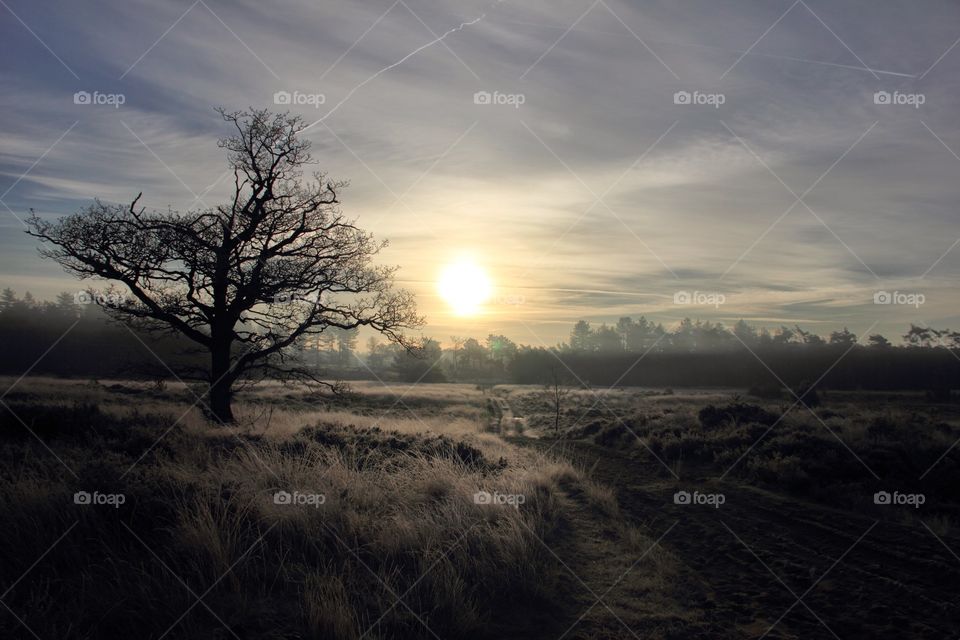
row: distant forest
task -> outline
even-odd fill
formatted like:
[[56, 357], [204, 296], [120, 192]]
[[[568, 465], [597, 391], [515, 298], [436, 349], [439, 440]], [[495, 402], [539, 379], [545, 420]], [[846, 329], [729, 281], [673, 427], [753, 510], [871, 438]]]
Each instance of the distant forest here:
[[796, 327], [781, 326], [774, 331], [753, 327], [740, 319], [731, 329], [721, 324], [684, 319], [670, 330], [641, 318], [636, 321], [627, 317], [612, 325], [593, 327], [585, 320], [575, 323], [568, 342], [553, 349], [521, 349], [511, 367], [511, 378], [517, 382], [534, 382], [544, 368], [560, 364], [561, 372], [576, 380], [599, 386], [735, 387], [774, 392], [785, 385], [795, 390], [815, 385], [822, 388], [891, 390], [898, 389], [926, 390], [935, 398], [947, 399], [951, 389], [960, 388], [960, 332], [913, 325], [895, 343], [878, 333], [862, 338], [845, 328], [824, 336]]
[[[298, 358], [317, 369], [318, 376], [341, 379], [373, 379], [410, 381], [543, 384], [559, 380], [568, 385], [682, 387], [731, 387], [774, 390], [786, 385], [796, 389], [815, 384], [828, 389], [926, 390], [933, 398], [947, 399], [951, 389], [960, 388], [960, 332], [912, 325], [895, 343], [878, 333], [862, 339], [845, 328], [824, 337], [795, 326], [771, 330], [754, 327], [741, 320], [729, 328], [721, 324], [685, 319], [673, 327], [625, 316], [614, 325], [593, 326], [582, 319], [573, 326], [568, 341], [549, 348], [520, 345], [500, 334], [483, 339], [451, 337], [445, 349], [439, 341], [427, 338], [414, 353], [370, 338], [360, 351], [356, 331], [330, 331], [299, 347]], [[143, 333], [111, 320], [87, 293], [62, 293], [53, 301], [36, 301], [28, 292], [21, 297], [9, 288], [0, 292], [0, 373], [7, 375], [36, 374], [95, 378], [126, 377], [160, 380], [173, 380], [172, 370], [182, 379], [200, 378], [206, 357], [184, 338]]]

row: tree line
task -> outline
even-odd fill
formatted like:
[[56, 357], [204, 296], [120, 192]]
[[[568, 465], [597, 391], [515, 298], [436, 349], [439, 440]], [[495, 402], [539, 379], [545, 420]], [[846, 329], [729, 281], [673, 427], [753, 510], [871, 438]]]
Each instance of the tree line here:
[[[437, 339], [425, 338], [412, 348], [370, 337], [361, 348], [357, 330], [332, 327], [297, 344], [290, 355], [316, 375], [333, 379], [375, 379], [400, 381], [547, 384], [559, 377], [568, 385], [702, 386], [773, 387], [783, 384], [798, 386], [827, 374], [820, 385], [837, 388], [941, 390], [960, 387], [960, 332], [911, 325], [896, 344], [878, 333], [861, 340], [846, 328], [821, 336], [797, 326], [770, 330], [740, 321], [728, 329], [723, 324], [684, 319], [670, 329], [647, 319], [626, 317], [611, 325], [577, 321], [567, 340], [549, 348], [521, 345], [502, 334], [490, 334], [485, 339], [451, 336], [444, 347]], [[192, 364], [202, 369], [205, 357], [183, 336], [139, 331], [111, 318], [87, 292], [61, 293], [51, 301], [38, 301], [28, 292], [21, 297], [9, 287], [0, 292], [0, 373], [17, 376], [28, 370], [37, 374], [101, 378], [126, 377], [162, 380], [188, 376]]]
[[[772, 331], [765, 327], [753, 327], [741, 319], [729, 329], [721, 323], [714, 323], [686, 318], [682, 320], [670, 331], [661, 324], [648, 321], [644, 316], [636, 320], [630, 317], [622, 317], [613, 325], [602, 324], [596, 327], [584, 320], [577, 321], [563, 350], [576, 353], [642, 353], [650, 351], [661, 352], [712, 352], [800, 344], [814, 347], [829, 345], [850, 346], [858, 343], [858, 337], [846, 327], [823, 336], [807, 331], [796, 325], [792, 327], [782, 326]], [[943, 332], [912, 326], [910, 332], [904, 336], [905, 343], [920, 346], [933, 346], [941, 342], [953, 345], [960, 344], [960, 334], [948, 331]], [[892, 346], [891, 342], [881, 334], [872, 334], [864, 341], [865, 345], [880, 347]]]
[[776, 328], [753, 327], [742, 319], [729, 328], [722, 324], [685, 318], [671, 329], [642, 317], [638, 321], [626, 316], [613, 325], [602, 324], [595, 327], [582, 319], [573, 326], [568, 341], [553, 348], [522, 348], [510, 368], [510, 380], [519, 383], [539, 383], [552, 368], [560, 368], [572, 383], [597, 385], [738, 387], [759, 389], [802, 388], [817, 382], [822, 387], [845, 389], [921, 389], [939, 398], [949, 397], [949, 390], [960, 387], [960, 331], [911, 325], [896, 344], [880, 333], [861, 338], [845, 327], [823, 336], [795, 325]]

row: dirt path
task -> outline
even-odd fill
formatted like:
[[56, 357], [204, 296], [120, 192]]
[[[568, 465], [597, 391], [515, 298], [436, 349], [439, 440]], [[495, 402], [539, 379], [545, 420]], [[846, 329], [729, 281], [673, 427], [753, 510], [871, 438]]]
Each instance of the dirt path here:
[[515, 415], [511, 406], [503, 397], [495, 396], [488, 399], [489, 407], [489, 411], [491, 415], [491, 431], [505, 436], [510, 435], [523, 435], [529, 438], [534, 437], [539, 437], [539, 435], [528, 430], [525, 419]]
[[[553, 448], [590, 471], [596, 479], [614, 488], [626, 517], [646, 528], [653, 537], [673, 526], [661, 543], [681, 564], [676, 584], [664, 585], [682, 614], [662, 617], [635, 615], [629, 623], [640, 637], [683, 638], [815, 638], [955, 638], [960, 625], [960, 562], [923, 525], [907, 526], [891, 521], [877, 522], [857, 514], [843, 512], [727, 482], [719, 483], [703, 479], [677, 482], [655, 461], [577, 441]], [[704, 504], [675, 504], [673, 496], [678, 487], [692, 493], [724, 495], [725, 502], [718, 508]], [[606, 599], [613, 610], [642, 610], [632, 599], [645, 597], [616, 589]], [[615, 620], [599, 620], [597, 628], [612, 637], [633, 637]], [[516, 438], [518, 444], [546, 449], [551, 442]], [[591, 565], [592, 558], [582, 558], [571, 565], [575, 570]], [[590, 586], [600, 594], [607, 588], [599, 584]], [[598, 584], [605, 576], [595, 575]]]
[[558, 527], [542, 540], [542, 551], [553, 560], [557, 584], [549, 588], [550, 600], [514, 613], [508, 620], [500, 619], [492, 630], [495, 637], [506, 639], [591, 640], [612, 640], [624, 638], [647, 638], [659, 628], [686, 627], [682, 612], [676, 605], [677, 584], [668, 581], [676, 567], [665, 556], [649, 530], [643, 536], [631, 537], [609, 513], [601, 513], [576, 483], [562, 483], [559, 498], [563, 503], [564, 518]]

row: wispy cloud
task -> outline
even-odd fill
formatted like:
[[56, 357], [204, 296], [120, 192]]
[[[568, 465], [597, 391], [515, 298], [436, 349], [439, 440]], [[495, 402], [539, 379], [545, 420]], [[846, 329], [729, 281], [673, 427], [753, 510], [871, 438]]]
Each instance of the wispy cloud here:
[[[147, 206], [181, 208], [226, 198], [225, 161], [215, 141], [225, 133], [212, 107], [273, 107], [278, 90], [321, 96], [314, 104], [290, 104], [309, 124], [320, 169], [351, 181], [344, 208], [393, 242], [382, 259], [401, 265], [437, 335], [466, 332], [436, 298], [432, 283], [444, 262], [468, 251], [487, 266], [501, 291], [525, 292], [523, 305], [494, 305], [472, 328], [511, 331], [526, 323], [554, 339], [579, 317], [613, 322], [619, 314], [647, 314], [668, 322], [681, 315], [837, 324], [865, 317], [892, 333], [920, 314], [930, 324], [957, 320], [952, 284], [960, 258], [955, 210], [960, 162], [948, 150], [960, 150], [953, 117], [960, 104], [960, 48], [954, 48], [960, 8], [947, 1], [924, 2], [922, 11], [861, 1], [839, 4], [737, 2], [606, 1], [595, 6], [572, 0], [525, 2], [422, 0], [331, 5], [291, 0], [280, 9], [257, 2], [116, 3], [96, 15], [70, 2], [48, 11], [23, 0], [5, 0], [17, 17], [0, 25], [10, 56], [5, 60], [0, 185], [4, 203], [19, 214], [34, 206], [42, 215], [63, 215], [97, 198], [124, 203], [142, 189]], [[44, 296], [72, 285], [39, 259], [17, 220], [0, 207], [0, 281]], [[919, 288], [928, 295], [925, 310], [882, 309], [869, 304], [873, 290]], [[671, 301], [676, 289], [727, 290], [729, 301], [723, 308], [675, 308]], [[770, 171], [799, 195], [808, 189], [873, 121], [879, 124], [803, 198], [805, 203], [784, 214], [794, 199]], [[73, 103], [77, 91], [124, 95], [122, 106]], [[923, 106], [875, 103], [875, 94], [923, 95]], [[79, 123], [26, 176], [22, 175], [74, 120]], [[676, 125], [642, 160], [629, 167], [675, 121]], [[477, 105], [476, 92], [509, 98]], [[447, 154], [446, 148], [474, 122], [476, 128]], [[690, 103], [675, 103], [677, 92], [691, 94]], [[400, 206], [394, 200], [413, 183]]]

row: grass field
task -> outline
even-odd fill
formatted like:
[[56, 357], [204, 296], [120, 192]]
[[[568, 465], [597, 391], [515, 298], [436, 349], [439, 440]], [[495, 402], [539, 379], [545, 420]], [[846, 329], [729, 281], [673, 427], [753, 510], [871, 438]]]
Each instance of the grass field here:
[[[644, 607], [663, 606], [662, 584], [672, 570], [669, 555], [653, 547], [652, 533], [624, 521], [612, 493], [562, 457], [510, 444], [491, 431], [487, 396], [468, 385], [421, 385], [414, 388], [361, 384], [341, 398], [312, 394], [301, 388], [268, 384], [243, 393], [237, 404], [238, 425], [228, 427], [206, 421], [190, 387], [115, 381], [37, 379], [14, 381], [0, 416], [3, 529], [2, 573], [9, 615], [0, 617], [2, 635], [68, 638], [141, 637], [339, 638], [514, 637], [563, 632], [590, 603], [571, 585], [571, 569], [557, 554], [566, 555], [577, 575], [590, 573], [586, 558], [601, 558], [605, 571], [622, 571], [637, 561], [629, 583], [652, 594]], [[578, 624], [580, 630], [620, 626], [603, 607]]]
[[[681, 478], [693, 474], [741, 480], [755, 486], [877, 516], [888, 517], [891, 511], [874, 502], [874, 493], [883, 491], [925, 495], [924, 508], [896, 512], [900, 518], [913, 519], [922, 513], [942, 533], [960, 524], [960, 500], [956, 493], [956, 480], [960, 475], [960, 451], [954, 448], [960, 437], [960, 404], [928, 402], [922, 394], [833, 392], [818, 395], [819, 405], [809, 408], [791, 396], [771, 400], [720, 390], [674, 393], [634, 390], [616, 390], [600, 394], [582, 391], [571, 397], [564, 410], [562, 436], [657, 459], [664, 463], [663, 473]], [[521, 387], [501, 390], [514, 406], [522, 407], [529, 423], [550, 431], [554, 418], [541, 393]]]
[[[760, 398], [725, 390], [686, 391], [619, 389], [605, 392], [577, 391], [563, 406], [560, 432], [556, 440], [534, 441], [537, 449], [557, 452], [591, 470], [591, 477], [614, 487], [624, 518], [671, 532], [661, 543], [681, 567], [676, 579], [685, 586], [678, 599], [688, 616], [678, 637], [729, 638], [794, 638], [951, 637], [960, 622], [956, 593], [960, 590], [960, 497], [955, 490], [960, 473], [960, 404], [930, 402], [923, 393], [821, 393], [796, 405], [796, 397]], [[530, 428], [553, 433], [555, 407], [533, 388], [509, 387], [496, 390]], [[675, 625], [651, 623], [644, 628], [654, 637], [674, 637]]]
[[88, 381], [32, 378], [1, 381], [10, 388], [0, 415], [3, 528], [1, 573], [7, 589], [0, 629], [4, 637], [281, 638], [755, 638], [908, 637], [944, 637], [960, 618], [955, 595], [960, 587], [960, 503], [955, 490], [960, 464], [960, 405], [931, 402], [919, 394], [821, 393], [809, 409], [787, 397], [761, 398], [720, 390], [617, 389], [572, 391], [562, 401], [560, 430], [554, 429], [555, 407], [541, 388], [518, 386], [356, 384], [337, 398], [289, 385], [261, 385], [240, 393], [234, 426], [207, 421], [192, 387], [113, 380]]

